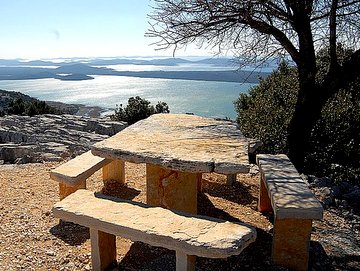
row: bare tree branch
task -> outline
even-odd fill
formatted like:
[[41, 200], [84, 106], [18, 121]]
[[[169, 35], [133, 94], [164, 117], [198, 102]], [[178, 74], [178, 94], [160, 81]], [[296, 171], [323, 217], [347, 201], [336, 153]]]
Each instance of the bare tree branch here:
[[331, 8], [330, 13], [329, 23], [330, 33], [329, 41], [330, 61], [330, 70], [335, 69], [337, 65], [337, 61], [336, 42], [336, 11], [337, 13], [338, 0], [332, 0]]
[[[223, 50], [231, 50], [244, 62], [257, 64], [278, 54], [285, 54], [293, 59], [297, 65], [299, 77], [299, 92], [295, 112], [289, 128], [289, 155], [294, 163], [301, 166], [301, 160], [304, 156], [304, 151], [316, 118], [320, 116], [322, 107], [328, 98], [346, 84], [359, 77], [360, 55], [360, 0], [209, 0], [154, 0], [156, 4], [154, 11], [150, 16], [151, 28], [145, 35], [159, 39], [155, 44], [160, 48], [182, 48], [191, 43], [195, 43], [199, 46], [211, 46], [218, 49], [219, 53]], [[316, 58], [316, 52], [325, 46], [330, 50], [331, 63], [324, 80], [320, 83], [316, 82], [317, 67]], [[336, 54], [337, 48], [339, 43], [352, 48], [354, 52], [348, 61], [340, 62]]]

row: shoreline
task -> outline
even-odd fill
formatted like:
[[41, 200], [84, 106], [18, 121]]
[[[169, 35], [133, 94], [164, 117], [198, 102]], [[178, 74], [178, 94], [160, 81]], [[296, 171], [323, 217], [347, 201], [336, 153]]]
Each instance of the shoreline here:
[[79, 109], [74, 115], [78, 116], [94, 118], [99, 118], [106, 117], [102, 114], [104, 113], [110, 110], [105, 109], [98, 106], [93, 106], [79, 105]]

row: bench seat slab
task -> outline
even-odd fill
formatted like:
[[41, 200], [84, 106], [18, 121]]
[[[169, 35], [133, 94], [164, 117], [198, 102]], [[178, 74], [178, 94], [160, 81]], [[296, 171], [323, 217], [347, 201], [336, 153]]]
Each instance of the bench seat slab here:
[[190, 255], [213, 258], [224, 258], [234, 255], [240, 254], [242, 250], [256, 239], [256, 233], [255, 229], [249, 226], [238, 223], [232, 223], [222, 220], [200, 216], [192, 216], [188, 214], [172, 211], [158, 207], [150, 207], [146, 205], [118, 199], [106, 196], [89, 191], [85, 190], [79, 190], [54, 205], [53, 212], [56, 217], [82, 225], [94, 229], [116, 235], [136, 241], [144, 242], [154, 246], [158, 246], [181, 252]]
[[261, 154], [257, 156], [257, 161], [261, 174], [261, 178], [268, 192], [271, 203], [275, 216], [279, 219], [291, 218], [306, 219], [322, 219], [323, 213], [323, 209], [320, 203], [310, 190], [286, 155], [267, 155]]
[[50, 176], [53, 180], [72, 186], [77, 186], [81, 182], [85, 180], [97, 171], [107, 164], [111, 162], [110, 160], [95, 156], [89, 151], [74, 158], [63, 164], [51, 171]]

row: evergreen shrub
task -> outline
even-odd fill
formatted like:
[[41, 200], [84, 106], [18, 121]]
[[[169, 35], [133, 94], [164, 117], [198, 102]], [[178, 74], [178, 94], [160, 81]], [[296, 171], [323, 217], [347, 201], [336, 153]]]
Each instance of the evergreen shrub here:
[[[304, 173], [330, 177], [337, 182], [346, 180], [359, 185], [360, 168], [360, 78], [345, 89], [341, 90], [329, 100], [323, 109], [321, 117], [314, 127], [307, 150]], [[295, 108], [298, 90], [297, 69], [284, 62], [266, 79], [261, 79], [259, 85], [251, 89], [248, 94], [240, 94], [239, 98], [233, 103], [238, 114], [237, 121], [244, 135], [248, 137], [260, 139], [264, 145], [256, 152], [276, 154], [288, 152], [287, 137], [288, 126]], [[326, 66], [326, 58], [324, 54], [319, 58], [323, 65], [319, 69], [318, 80], [321, 80], [321, 69]]]
[[127, 106], [123, 108], [122, 104], [116, 108], [114, 114], [110, 115], [110, 119], [116, 121], [125, 121], [130, 125], [142, 119], [144, 119], [154, 114], [161, 113], [170, 113], [168, 105], [164, 102], [158, 102], [155, 107], [151, 105], [149, 101], [138, 96], [134, 97], [129, 97]]

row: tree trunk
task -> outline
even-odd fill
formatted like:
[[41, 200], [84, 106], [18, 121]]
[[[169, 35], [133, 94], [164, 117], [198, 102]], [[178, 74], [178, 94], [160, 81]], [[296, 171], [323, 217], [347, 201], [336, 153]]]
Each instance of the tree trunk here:
[[299, 5], [294, 6], [294, 21], [295, 29], [298, 34], [299, 42], [299, 52], [301, 61], [297, 62], [299, 81], [299, 90], [296, 107], [288, 128], [288, 137], [289, 157], [299, 171], [303, 170], [305, 156], [312, 130], [317, 120], [320, 116], [322, 107], [320, 104], [320, 98], [319, 89], [316, 88], [316, 58], [310, 20], [304, 2], [300, 1]]
[[310, 137], [312, 128], [315, 121], [315, 115], [310, 113], [309, 107], [308, 103], [298, 103], [296, 107], [295, 111], [289, 126], [288, 135], [289, 152], [288, 155], [290, 159], [294, 164], [297, 169], [301, 172], [303, 170], [305, 155], [307, 150], [306, 148], [308, 144]]
[[288, 129], [288, 143], [289, 151], [288, 155], [290, 159], [294, 164], [298, 171], [302, 172], [304, 166], [305, 156], [308, 150], [310, 137], [313, 129], [318, 119], [320, 118], [322, 109], [325, 104], [327, 99], [321, 95], [321, 89], [314, 83], [310, 82], [306, 82], [306, 79], [299, 79], [303, 81], [300, 85], [299, 94], [295, 110]]

